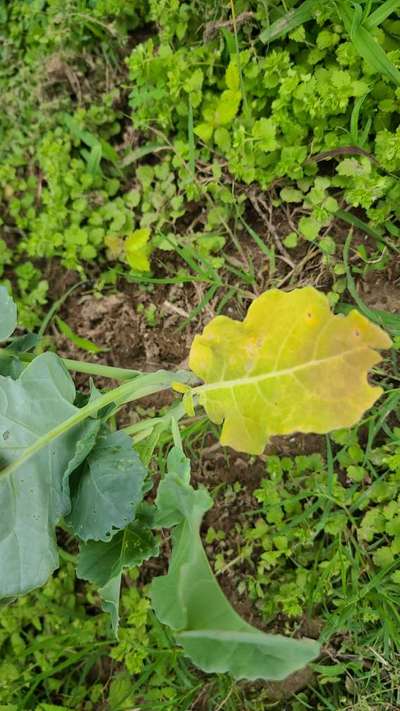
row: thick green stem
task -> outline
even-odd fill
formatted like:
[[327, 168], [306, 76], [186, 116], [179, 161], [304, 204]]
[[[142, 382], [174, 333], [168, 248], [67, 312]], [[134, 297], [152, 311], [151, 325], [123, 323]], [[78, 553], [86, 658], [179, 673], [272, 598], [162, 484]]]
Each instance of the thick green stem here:
[[[59, 357], [67, 369], [71, 371], [89, 374], [95, 376], [104, 377], [120, 381], [129, 380], [138, 376], [142, 372], [134, 370], [103, 365], [101, 364], [75, 360]], [[31, 353], [13, 353], [11, 349], [0, 349], [0, 359], [14, 356], [23, 362], [30, 363], [36, 356]]]
[[79, 410], [72, 416], [58, 425], [52, 430], [39, 438], [16, 460], [0, 471], [0, 476], [11, 474], [44, 447], [71, 429], [109, 404], [114, 403], [119, 407], [124, 404], [161, 391], [170, 388], [174, 382], [189, 384], [194, 380], [193, 374], [183, 371], [172, 373], [164, 371], [148, 374], [143, 374], [102, 395]]

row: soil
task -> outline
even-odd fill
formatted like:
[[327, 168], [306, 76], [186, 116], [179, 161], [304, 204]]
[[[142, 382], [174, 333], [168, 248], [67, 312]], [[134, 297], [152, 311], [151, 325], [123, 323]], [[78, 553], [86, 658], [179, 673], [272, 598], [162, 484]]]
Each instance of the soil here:
[[400, 259], [394, 259], [386, 271], [382, 272], [372, 272], [366, 275], [365, 279], [359, 284], [359, 292], [361, 297], [368, 307], [393, 313], [399, 313], [400, 309]]

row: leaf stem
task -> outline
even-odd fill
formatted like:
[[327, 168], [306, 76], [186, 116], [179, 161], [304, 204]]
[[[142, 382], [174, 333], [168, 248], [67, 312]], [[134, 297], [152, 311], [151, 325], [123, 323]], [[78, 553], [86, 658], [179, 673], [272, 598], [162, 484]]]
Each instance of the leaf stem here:
[[124, 404], [169, 388], [173, 383], [178, 382], [189, 384], [194, 380], [194, 375], [187, 371], [170, 372], [166, 371], [158, 371], [150, 374], [143, 374], [102, 395], [95, 400], [88, 403], [69, 418], [62, 422], [50, 431], [36, 440], [32, 445], [28, 447], [20, 457], [0, 471], [0, 476], [11, 475], [23, 464], [43, 448], [62, 435], [89, 417], [97, 413], [106, 406], [114, 402], [120, 407]]
[[[120, 368], [112, 366], [108, 366], [96, 363], [74, 360], [58, 356], [68, 370], [81, 373], [123, 381], [132, 379], [141, 374], [141, 371], [130, 369]], [[36, 355], [32, 353], [13, 353], [12, 349], [8, 349], [0, 348], [0, 359], [5, 357], [14, 356], [23, 362], [29, 363], [35, 359]]]

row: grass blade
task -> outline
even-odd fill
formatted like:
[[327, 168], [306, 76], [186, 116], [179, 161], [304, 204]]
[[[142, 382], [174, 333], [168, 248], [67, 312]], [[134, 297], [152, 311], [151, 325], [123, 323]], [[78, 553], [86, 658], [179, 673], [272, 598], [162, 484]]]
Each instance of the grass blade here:
[[400, 0], [386, 0], [382, 5], [373, 11], [365, 21], [365, 27], [369, 30], [373, 29], [378, 26], [393, 12], [400, 6]]
[[375, 239], [379, 242], [385, 242], [384, 237], [379, 232], [352, 213], [341, 209], [336, 211], [335, 216], [348, 224], [361, 230], [366, 234]]
[[346, 273], [347, 287], [348, 291], [354, 300], [361, 313], [387, 331], [394, 337], [400, 336], [400, 316], [392, 313], [370, 308], [365, 304], [358, 293], [354, 279], [351, 270], [349, 262], [349, 256], [352, 234], [350, 231], [345, 244], [343, 253], [343, 257]]
[[188, 142], [189, 152], [188, 161], [191, 173], [194, 175], [195, 171], [195, 141], [193, 129], [193, 111], [192, 102], [189, 94], [188, 111]]
[[260, 39], [263, 43], [267, 43], [285, 35], [304, 23], [310, 20], [314, 17], [315, 11], [320, 4], [320, 0], [305, 0], [300, 7], [292, 9], [281, 18], [272, 23], [272, 24], [260, 34]]
[[77, 347], [85, 351], [96, 354], [105, 351], [109, 349], [102, 348], [85, 338], [81, 337], [73, 331], [69, 325], [59, 317], [56, 315], [56, 322], [57, 326], [62, 334], [71, 342]]
[[171, 147], [167, 145], [161, 145], [155, 142], [151, 142], [137, 148], [131, 151], [126, 155], [122, 161], [122, 166], [126, 167], [140, 160], [148, 155], [150, 155], [166, 150], [171, 150]]
[[[399, 247], [393, 242], [389, 242], [386, 238], [386, 236], [381, 234], [378, 230], [363, 221], [351, 212], [340, 209], [336, 211], [335, 216], [339, 219], [354, 227], [358, 228], [366, 234], [375, 239], [380, 243], [384, 244], [388, 249], [394, 251], [398, 254], [400, 251]], [[388, 223], [386, 227], [388, 231], [391, 235], [398, 236], [395, 231], [395, 225]]]
[[355, 48], [360, 55], [374, 71], [388, 78], [400, 87], [400, 72], [389, 59], [386, 53], [366, 28], [360, 21], [361, 17], [356, 17], [349, 6], [344, 2], [337, 3], [338, 12], [341, 18]]

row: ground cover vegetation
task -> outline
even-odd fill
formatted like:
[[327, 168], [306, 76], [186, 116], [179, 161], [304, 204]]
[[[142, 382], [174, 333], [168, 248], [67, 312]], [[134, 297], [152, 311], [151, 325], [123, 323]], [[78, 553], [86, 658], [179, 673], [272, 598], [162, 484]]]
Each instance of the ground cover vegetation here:
[[[391, 337], [393, 347], [369, 377], [384, 393], [355, 426], [325, 427], [331, 435], [281, 437], [294, 429], [272, 428], [273, 438], [264, 453], [265, 440], [235, 447], [221, 446], [211, 407], [206, 418], [186, 394], [174, 416], [180, 420], [180, 436], [171, 427], [170, 409], [151, 397], [122, 410], [115, 423], [134, 436], [138, 468], [148, 468], [146, 503], [136, 504], [148, 560], [139, 570], [133, 544], [121, 577], [119, 638], [115, 638], [109, 618], [116, 624], [116, 590], [103, 590], [109, 580], [98, 574], [87, 584], [75, 577], [78, 549], [71, 532], [85, 520], [91, 530], [82, 537], [89, 556], [113, 528], [112, 542], [120, 544], [122, 521], [115, 519], [100, 538], [86, 508], [64, 509], [66, 490], [52, 503], [62, 567], [45, 586], [0, 609], [0, 709], [230, 709], [394, 709], [399, 707], [399, 407], [397, 352], [399, 345], [399, 166], [400, 18], [397, 0], [379, 2], [251, 0], [212, 1], [16, 0], [0, 4], [0, 83], [4, 107], [0, 119], [0, 279], [17, 304], [20, 329], [1, 353], [2, 376], [17, 378], [54, 349], [81, 373], [76, 378], [78, 399], [67, 404], [68, 416], [105, 390], [105, 378], [121, 376], [109, 366], [137, 371], [184, 371], [192, 340], [217, 313], [243, 319], [250, 303], [266, 289], [322, 288], [336, 313], [348, 314], [352, 307]], [[151, 581], [166, 575], [172, 546], [167, 532], [153, 533], [155, 492], [149, 479], [165, 476], [176, 446], [192, 460], [192, 492], [205, 484], [215, 503], [201, 524], [202, 540], [217, 580], [233, 605], [250, 624], [269, 633], [320, 640], [320, 657], [284, 682], [239, 681], [230, 673], [201, 673], [183, 653], [173, 631], [184, 627], [177, 620], [163, 625], [155, 615]], [[232, 445], [238, 434], [227, 429], [224, 445]], [[78, 501], [78, 481], [71, 478], [72, 499]], [[2, 341], [12, 334], [0, 319]], [[9, 582], [1, 569], [2, 597]], [[113, 426], [115, 412], [101, 411]], [[86, 470], [96, 470], [95, 455]]]

